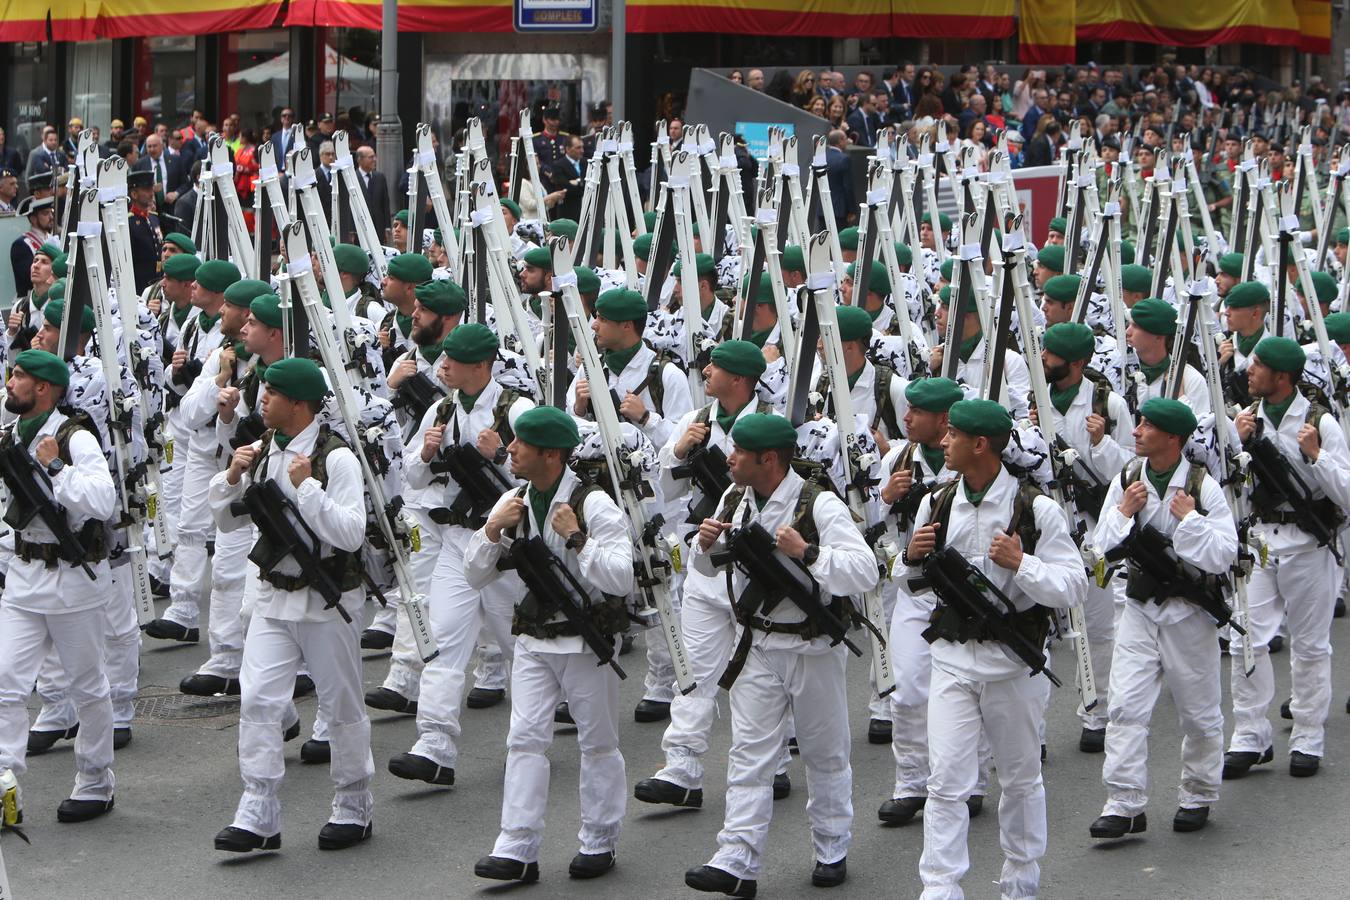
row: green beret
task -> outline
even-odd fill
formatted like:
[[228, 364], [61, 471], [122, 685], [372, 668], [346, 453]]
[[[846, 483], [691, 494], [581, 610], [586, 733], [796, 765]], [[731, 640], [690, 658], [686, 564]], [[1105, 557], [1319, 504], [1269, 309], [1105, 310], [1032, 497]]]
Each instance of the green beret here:
[[250, 311], [254, 318], [264, 325], [276, 329], [282, 328], [283, 317], [280, 305], [281, 301], [280, 297], [275, 293], [267, 292], [254, 297], [249, 306]]
[[1056, 216], [1049, 221], [1048, 228], [1048, 232], [1060, 234], [1062, 236], [1066, 234], [1067, 230], [1067, 221], [1065, 217]]
[[197, 251], [194, 241], [186, 234], [179, 232], [171, 232], [164, 235], [164, 242], [172, 244], [181, 250], [183, 254], [195, 255]]
[[351, 244], [344, 243], [336, 245], [333, 252], [338, 272], [363, 276], [369, 272], [370, 262], [368, 255], [361, 247]]
[[651, 233], [655, 229], [658, 213], [654, 210], [643, 213], [643, 217], [646, 228], [646, 233]]
[[181, 281], [193, 281], [201, 261], [194, 255], [182, 253], [173, 255], [163, 262], [163, 273], [165, 277]]
[[1073, 303], [1076, 299], [1082, 278], [1077, 275], [1056, 275], [1047, 280], [1043, 290], [1046, 298], [1062, 303]]
[[548, 272], [552, 272], [553, 261], [551, 252], [547, 248], [539, 247], [533, 247], [524, 254], [523, 260], [526, 265], [542, 269]]
[[389, 262], [386, 269], [388, 276], [403, 282], [416, 285], [431, 280], [433, 268], [429, 260], [420, 254], [408, 253], [395, 255]]
[[1132, 323], [1147, 333], [1168, 337], [1174, 336], [1176, 329], [1176, 309], [1160, 298], [1145, 298], [1134, 305], [1130, 311]]
[[510, 211], [518, 222], [522, 217], [522, 212], [521, 208], [517, 202], [509, 198], [504, 197], [499, 200], [501, 206]]
[[414, 296], [423, 307], [441, 316], [450, 316], [462, 314], [466, 310], [467, 302], [465, 292], [459, 284], [449, 279], [429, 280], [417, 286], [414, 290]]
[[46, 241], [34, 253], [34, 255], [43, 255], [53, 262], [59, 257], [64, 255], [59, 245], [52, 241]]
[[47, 300], [49, 302], [63, 298], [66, 287], [66, 281], [63, 279], [59, 279], [48, 289]]
[[1337, 245], [1345, 245], [1350, 244], [1350, 227], [1345, 227], [1340, 229], [1335, 233], [1334, 240]]
[[1264, 365], [1277, 372], [1296, 373], [1301, 372], [1306, 362], [1306, 354], [1296, 341], [1288, 338], [1271, 336], [1262, 339], [1255, 348], [1254, 354]]
[[[882, 298], [890, 294], [891, 288], [888, 275], [884, 266], [878, 261], [873, 263], [869, 271], [869, 278], [868, 293], [878, 293]], [[857, 262], [848, 264], [847, 274], [850, 279], [855, 278]]]
[[1083, 324], [1074, 322], [1063, 322], [1047, 328], [1043, 337], [1043, 348], [1069, 362], [1090, 359], [1095, 351], [1095, 338], [1091, 328]]
[[[55, 328], [60, 328], [65, 306], [64, 298], [53, 299], [49, 298], [43, 309], [43, 314], [46, 322]], [[92, 333], [96, 327], [94, 314], [91, 307], [87, 305], [82, 310], [80, 329], [81, 333]]]
[[783, 248], [780, 258], [780, 266], [782, 271], [806, 274], [806, 267], [803, 250], [800, 245], [791, 245]]
[[1133, 242], [1126, 240], [1122, 240], [1120, 252], [1121, 263], [1125, 265], [1133, 264], [1136, 256]]
[[723, 342], [712, 350], [711, 360], [714, 365], [734, 375], [747, 376], [757, 378], [764, 372], [767, 366], [761, 349], [752, 342], [741, 340], [729, 340]]
[[1316, 271], [1311, 274], [1311, 279], [1317, 299], [1322, 304], [1329, 304], [1335, 300], [1338, 292], [1338, 285], [1336, 281], [1329, 273], [1322, 271]]
[[941, 265], [939, 270], [940, 276], [942, 280], [950, 283], [953, 279], [955, 259], [949, 256]]
[[67, 364], [59, 357], [47, 351], [36, 349], [28, 349], [19, 353], [14, 359], [14, 367], [20, 368], [33, 377], [64, 388], [69, 386], [70, 374]]
[[1007, 410], [995, 401], [982, 399], [963, 399], [952, 404], [948, 411], [949, 415], [949, 423], [952, 428], [973, 436], [995, 436], [1008, 434], [1013, 428], [1012, 420]]
[[764, 413], [752, 413], [738, 418], [733, 427], [731, 437], [738, 448], [753, 452], [760, 452], [790, 448], [795, 452], [797, 440], [797, 433], [788, 419], [776, 414]]
[[402, 209], [395, 214], [393, 218], [405, 226], [408, 226], [410, 218], [408, 209]]
[[838, 231], [838, 237], [841, 249], [846, 250], [858, 250], [858, 228], [855, 226], [851, 226]]
[[939, 377], [927, 377], [910, 382], [905, 391], [905, 397], [911, 407], [933, 412], [947, 412], [953, 404], [964, 399], [964, 391], [958, 383], [950, 379]]
[[64, 278], [68, 274], [67, 265], [68, 260], [67, 255], [63, 253], [58, 255], [52, 259], [51, 264], [53, 274], [58, 278]]
[[1324, 321], [1329, 338], [1334, 342], [1338, 344], [1350, 343], [1350, 313], [1338, 312], [1326, 316]]
[[216, 259], [204, 262], [198, 267], [195, 278], [198, 284], [205, 290], [216, 293], [222, 293], [232, 284], [240, 280], [242, 276], [236, 266], [229, 261]]
[[1170, 434], [1188, 438], [1198, 425], [1194, 411], [1186, 404], [1178, 400], [1161, 397], [1155, 397], [1146, 401], [1139, 409], [1139, 415], [1156, 427]]
[[595, 303], [595, 313], [608, 320], [617, 322], [632, 321], [645, 321], [648, 315], [647, 302], [638, 291], [619, 288], [600, 294]]
[[1219, 268], [1221, 272], [1235, 278], [1242, 278], [1242, 271], [1244, 263], [1244, 256], [1242, 253], [1230, 252], [1221, 256], [1219, 260]]
[[578, 227], [578, 223], [572, 219], [560, 218], [548, 223], [545, 229], [551, 234], [557, 236], [562, 236], [575, 239]]
[[951, 298], [951, 285], [945, 285], [937, 293], [938, 303], [942, 306], [950, 306]]
[[854, 341], [859, 340], [870, 341], [873, 331], [873, 322], [871, 316], [859, 306], [841, 306], [836, 307], [841, 341]]
[[[695, 262], [696, 274], [701, 277], [713, 274], [715, 270], [715, 264], [710, 254], [703, 253], [699, 253], [695, 255]], [[681, 273], [681, 263], [677, 261], [671, 273], [678, 277]]]
[[1049, 270], [1058, 273], [1064, 272], [1064, 245], [1050, 245], [1039, 249], [1036, 262]]
[[653, 240], [653, 236], [651, 232], [640, 235], [633, 240], [633, 249], [636, 257], [645, 261], [650, 259], [651, 248]]
[[442, 349], [449, 358], [462, 363], [478, 363], [488, 360], [495, 359], [499, 344], [496, 335], [486, 326], [480, 323], [465, 323], [453, 328], [442, 343]]
[[232, 305], [249, 309], [252, 301], [255, 297], [271, 292], [270, 285], [266, 282], [254, 279], [243, 279], [229, 286], [225, 291], [225, 301]]
[[913, 255], [911, 250], [908, 245], [899, 242], [895, 242], [894, 247], [897, 259], [897, 264], [901, 266], [908, 266], [912, 265]]
[[1151, 288], [1152, 276], [1150, 270], [1145, 267], [1134, 264], [1123, 264], [1121, 268], [1122, 289], [1134, 293], [1148, 293]]
[[772, 281], [768, 272], [762, 272], [757, 287], [751, 292], [748, 283], [748, 274], [742, 282], [743, 290], [753, 304], [771, 304], [775, 302], [772, 286]]
[[573, 270], [577, 280], [576, 286], [579, 293], [584, 294], [598, 293], [601, 288], [601, 282], [599, 277], [592, 268], [577, 265]]
[[[952, 220], [947, 214], [939, 212], [938, 216], [940, 227], [943, 232], [949, 232], [952, 226]], [[923, 218], [923, 222], [932, 225], [932, 212], [927, 212]]]
[[1262, 305], [1268, 305], [1271, 300], [1268, 288], [1263, 283], [1253, 281], [1239, 283], [1230, 288], [1224, 298], [1224, 305], [1230, 308], [1247, 308]]
[[577, 446], [581, 440], [575, 420], [560, 408], [551, 406], [538, 406], [521, 413], [518, 417], [514, 426], [515, 436], [523, 442], [542, 449], [557, 449], [570, 450]]
[[306, 357], [288, 357], [268, 365], [262, 375], [264, 382], [277, 392], [293, 400], [302, 401], [321, 401], [329, 389], [322, 372], [316, 363]]

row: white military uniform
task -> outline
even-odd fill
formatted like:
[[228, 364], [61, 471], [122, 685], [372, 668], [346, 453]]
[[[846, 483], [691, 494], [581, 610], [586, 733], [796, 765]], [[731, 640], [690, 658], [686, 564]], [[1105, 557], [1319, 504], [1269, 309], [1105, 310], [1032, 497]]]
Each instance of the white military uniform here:
[[[1027, 418], [1031, 388], [1027, 361], [1011, 348], [1004, 355], [1004, 375], [998, 400], [1010, 413], [1015, 422]], [[987, 392], [985, 388], [985, 358], [988, 351], [988, 335], [983, 335], [975, 347], [969, 359], [962, 361], [957, 367], [955, 380], [967, 389], [967, 396], [984, 396]]]
[[[932, 644], [932, 670], [928, 711], [931, 772], [924, 815], [924, 849], [919, 863], [925, 900], [964, 897], [960, 882], [969, 867], [967, 840], [969, 812], [964, 801], [973, 793], [978, 775], [978, 747], [981, 727], [988, 732], [1001, 787], [999, 808], [1000, 836], [1005, 858], [1000, 881], [1004, 898], [1035, 898], [1039, 884], [1039, 860], [1045, 853], [1047, 823], [1039, 750], [1045, 689], [1043, 677], [1028, 677], [1027, 667], [996, 642], [938, 640]], [[986, 557], [994, 535], [1009, 527], [1019, 482], [1002, 467], [977, 506], [969, 501], [964, 485], [956, 486], [943, 543], [957, 550], [1025, 611], [1034, 604], [1061, 609], [1081, 602], [1088, 586], [1081, 557], [1069, 534], [1065, 514], [1047, 497], [1037, 497], [1031, 509], [1039, 535], [1034, 555], [1027, 553], [1016, 573], [1000, 567]], [[932, 496], [923, 499], [915, 521], [929, 522]]]
[[[546, 754], [552, 741], [554, 711], [559, 701], [566, 700], [579, 731], [581, 812], [580, 853], [597, 856], [615, 850], [626, 806], [626, 773], [617, 733], [618, 677], [611, 667], [597, 665], [595, 655], [578, 635], [544, 639], [522, 634], [516, 637], [512, 674], [512, 716], [508, 737], [501, 828], [491, 855], [527, 863], [537, 861], [547, 803], [550, 764]], [[558, 506], [568, 504], [579, 479], [570, 469], [565, 469], [544, 517], [537, 517], [527, 497], [525, 519], [515, 531], [539, 536], [577, 579], [592, 589], [621, 596], [633, 591], [633, 549], [626, 519], [613, 500], [599, 490], [588, 493], [581, 510], [588, 537], [580, 551], [569, 550], [549, 522]], [[524, 587], [516, 574], [502, 574], [496, 567], [509, 537], [493, 544], [481, 528], [474, 532], [464, 553], [464, 572], [470, 588], [480, 590], [502, 577], [513, 596], [524, 596]], [[519, 493], [514, 490], [502, 495], [497, 508]]]
[[[341, 605], [353, 618], [347, 623], [335, 609], [326, 609], [321, 595], [313, 589], [286, 590], [260, 580], [257, 601], [245, 643], [240, 677], [241, 697], [239, 744], [240, 771], [245, 787], [232, 825], [265, 837], [280, 833], [281, 807], [278, 792], [284, 772], [282, 733], [290, 709], [296, 674], [302, 659], [313, 673], [321, 715], [328, 724], [331, 746], [330, 771], [335, 790], [330, 823], [366, 825], [372, 820], [373, 798], [369, 785], [374, 769], [370, 746], [370, 723], [362, 700], [359, 640], [363, 592], [358, 588], [343, 592]], [[286, 470], [298, 455], [314, 456], [321, 425], [315, 419], [283, 448], [271, 440], [257, 470], [276, 482], [320, 540], [315, 552], [323, 559], [338, 550], [356, 553], [364, 543], [366, 519], [360, 464], [351, 450], [338, 447], [326, 456], [327, 488], [312, 476], [295, 488]], [[221, 471], [209, 483], [209, 507], [221, 531], [251, 530], [252, 520], [232, 514], [231, 503], [241, 499], [253, 476], [247, 474], [232, 486]], [[289, 576], [298, 573], [293, 558], [281, 562]]]
[[[851, 843], [852, 776], [847, 715], [846, 648], [823, 636], [807, 640], [796, 634], [755, 631], [744, 667], [731, 689], [732, 747], [728, 759], [726, 810], [717, 850], [707, 864], [742, 880], [756, 880], [761, 868], [773, 806], [772, 783], [790, 724], [794, 721], [806, 770], [809, 798], [807, 807], [815, 859], [833, 865], [846, 857]], [[831, 594], [859, 595], [877, 586], [877, 562], [844, 503], [830, 492], [819, 493], [810, 511], [818, 534], [819, 558], [809, 567], [814, 580]], [[732, 512], [732, 522], [739, 527], [757, 523], [773, 535], [781, 527], [795, 524], [794, 515], [805, 481], [790, 469], [761, 509], [749, 490]], [[725, 534], [706, 552], [695, 546], [691, 565], [706, 579], [726, 578], [713, 564], [710, 556], [725, 548]], [[765, 617], [788, 625], [806, 620], [805, 614], [790, 602], [782, 602]], [[749, 582], [739, 569], [732, 574], [732, 589], [738, 598]], [[733, 603], [723, 586], [719, 602]], [[719, 503], [725, 505], [734, 486]]]
[[[1183, 771], [1178, 793], [1179, 806], [1192, 809], [1217, 802], [1222, 769], [1223, 724], [1218, 646], [1214, 621], [1196, 605], [1173, 597], [1159, 601], [1126, 599], [1118, 624], [1110, 682], [1110, 706], [1102, 774], [1109, 793], [1102, 815], [1133, 818], [1143, 812], [1147, 803], [1147, 745], [1149, 721], [1165, 679], [1181, 720]], [[1206, 473], [1196, 509], [1179, 521], [1170, 511], [1171, 500], [1188, 482], [1191, 464], [1183, 458], [1171, 475], [1165, 496], [1160, 496], [1148, 477], [1140, 476], [1149, 493], [1145, 506], [1131, 519], [1117, 509], [1124, 492], [1120, 477], [1114, 478], [1094, 534], [1094, 543], [1105, 552], [1117, 547], [1137, 523], [1151, 525], [1172, 538], [1178, 557], [1212, 575], [1227, 572], [1238, 552], [1236, 526], [1220, 485]]]

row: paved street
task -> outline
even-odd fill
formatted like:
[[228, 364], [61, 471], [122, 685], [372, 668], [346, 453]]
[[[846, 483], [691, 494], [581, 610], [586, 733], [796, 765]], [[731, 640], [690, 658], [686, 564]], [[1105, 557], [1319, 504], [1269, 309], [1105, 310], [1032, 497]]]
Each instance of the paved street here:
[[[578, 759], [573, 731], [560, 729], [555, 737], [548, 829], [540, 856], [541, 882], [533, 887], [503, 887], [473, 878], [473, 862], [490, 850], [498, 825], [508, 705], [467, 713], [455, 788], [421, 789], [386, 773], [387, 759], [412, 746], [413, 719], [381, 714], [374, 719], [376, 826], [372, 842], [344, 853], [320, 853], [314, 843], [332, 797], [326, 769], [300, 765], [298, 741], [288, 745], [282, 851], [243, 859], [213, 851], [212, 835], [230, 821], [240, 789], [235, 757], [237, 705], [230, 703], [210, 717], [137, 719], [134, 743], [117, 757], [117, 808], [111, 815], [87, 825], [57, 825], [54, 807], [68, 792], [73, 772], [69, 743], [35, 760], [23, 783], [31, 847], [6, 834], [3, 849], [17, 900], [76, 898], [320, 898], [467, 897], [512, 894], [534, 898], [666, 898], [698, 896], [683, 886], [683, 871], [708, 859], [721, 821], [728, 725], [721, 721], [715, 731], [703, 811], [667, 810], [631, 800], [616, 871], [596, 882], [572, 882], [565, 869], [576, 848]], [[1052, 701], [1046, 769], [1050, 833], [1041, 886], [1044, 898], [1236, 898], [1346, 896], [1350, 862], [1342, 848], [1350, 825], [1346, 698], [1350, 690], [1350, 665], [1340, 656], [1323, 771], [1314, 779], [1296, 780], [1287, 775], [1287, 722], [1276, 719], [1276, 763], [1228, 786], [1206, 830], [1185, 836], [1170, 831], [1179, 766], [1179, 741], [1172, 704], [1165, 698], [1155, 716], [1149, 831], [1137, 839], [1095, 848], [1086, 830], [1104, 800], [1099, 757], [1079, 754], [1071, 690], [1058, 690]], [[866, 665], [851, 665], [855, 824], [849, 881], [836, 895], [859, 897], [917, 897], [922, 824], [892, 830], [879, 827], [874, 811], [890, 792], [893, 775], [890, 749], [866, 744]], [[806, 779], [796, 761], [792, 797], [777, 803], [760, 897], [820, 897], [810, 883], [811, 849], [804, 816]], [[205, 657], [205, 647], [173, 647], [147, 640], [142, 669], [142, 715], [182, 715], [173, 686]], [[630, 785], [659, 767], [661, 726], [633, 724], [630, 711], [641, 695], [641, 650], [624, 658], [622, 738]], [[971, 828], [972, 869], [964, 884], [970, 898], [992, 898], [1001, 860], [993, 802]], [[387, 666], [386, 655], [367, 655], [366, 687], [378, 686]], [[1288, 694], [1288, 651], [1275, 656], [1279, 700]], [[1332, 636], [1343, 648], [1350, 639], [1350, 620], [1337, 620]], [[1060, 648], [1055, 671], [1071, 681], [1070, 656]], [[312, 697], [300, 709], [307, 729], [316, 709]]]

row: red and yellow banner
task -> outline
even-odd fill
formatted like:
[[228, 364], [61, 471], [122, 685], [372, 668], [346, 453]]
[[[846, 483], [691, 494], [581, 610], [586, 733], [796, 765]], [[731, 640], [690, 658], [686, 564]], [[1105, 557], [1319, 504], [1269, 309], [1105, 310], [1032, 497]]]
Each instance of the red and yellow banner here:
[[860, 37], [887, 34], [891, 24], [892, 0], [627, 0], [627, 29], [634, 33], [699, 32], [796, 36]]
[[944, 0], [939, 5], [927, 0], [890, 0], [891, 12], [891, 35], [895, 37], [997, 39], [1010, 37], [1014, 32], [1013, 0]]
[[97, 7], [96, 33], [100, 38], [119, 38], [216, 33], [268, 28], [275, 22], [282, 5], [281, 0], [88, 0], [89, 5]]
[[1329, 54], [1331, 50], [1331, 0], [1292, 0], [1299, 24], [1300, 36], [1298, 47], [1300, 51], [1317, 54]]
[[61, 41], [94, 40], [98, 0], [0, 0], [0, 38], [6, 41], [46, 41], [48, 37], [48, 15], [51, 20], [51, 39]]
[[1076, 54], [1076, 9], [1075, 0], [1022, 0], [1020, 9], [1018, 62], [1023, 64], [1036, 65], [1061, 65], [1074, 63]]
[[1293, 0], [1193, 0], [1187, 4], [1173, 0], [1097, 0], [1079, 7], [1077, 18], [1077, 38], [1081, 41], [1136, 41], [1185, 47], [1197, 47], [1228, 43], [1255, 43], [1277, 45], [1298, 45], [1300, 37], [1300, 26]]
[[[399, 32], [458, 32], [463, 33], [508, 32], [513, 29], [511, 0], [400, 0], [397, 11]], [[291, 0], [284, 24], [288, 26], [331, 26], [380, 30], [382, 16], [380, 0]]]

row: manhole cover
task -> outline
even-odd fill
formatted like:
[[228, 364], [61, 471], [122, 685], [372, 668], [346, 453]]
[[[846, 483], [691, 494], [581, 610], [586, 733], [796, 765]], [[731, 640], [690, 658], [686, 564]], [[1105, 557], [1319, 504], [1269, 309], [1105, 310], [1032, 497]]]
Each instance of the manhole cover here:
[[206, 719], [229, 715], [237, 715], [239, 708], [239, 699], [232, 697], [201, 697], [178, 694], [172, 695], [148, 696], [138, 697], [135, 701], [136, 718], [158, 720]]

